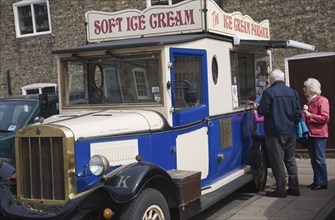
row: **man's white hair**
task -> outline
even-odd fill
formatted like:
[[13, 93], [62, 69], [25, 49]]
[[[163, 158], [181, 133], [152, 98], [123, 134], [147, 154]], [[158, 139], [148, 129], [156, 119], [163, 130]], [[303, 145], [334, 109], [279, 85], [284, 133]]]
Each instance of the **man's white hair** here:
[[277, 69], [273, 70], [270, 74], [270, 77], [275, 81], [281, 80], [284, 81], [285, 77], [285, 76], [284, 72], [279, 69]]

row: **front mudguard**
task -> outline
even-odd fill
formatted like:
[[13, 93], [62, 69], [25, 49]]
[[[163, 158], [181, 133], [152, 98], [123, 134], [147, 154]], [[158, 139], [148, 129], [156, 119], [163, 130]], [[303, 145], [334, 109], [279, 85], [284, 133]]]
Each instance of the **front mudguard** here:
[[122, 167], [113, 171], [107, 175], [104, 184], [113, 193], [111, 194], [119, 195], [113, 199], [117, 202], [122, 203], [127, 202], [133, 199], [142, 189], [146, 187], [159, 188], [159, 191], [169, 190], [171, 194], [177, 196], [177, 189], [170, 176], [166, 171], [159, 167], [153, 164], [149, 163], [140, 162], [129, 165], [124, 168]]
[[5, 187], [0, 187], [0, 198], [2, 210], [6, 217], [17, 218], [32, 218], [55, 219], [93, 219], [100, 215], [101, 218], [104, 208], [110, 208], [118, 216], [123, 207], [133, 200], [140, 192], [143, 188], [154, 188], [159, 190], [167, 200], [169, 207], [177, 207], [178, 201], [177, 190], [171, 178], [166, 171], [155, 165], [147, 163], [141, 162], [123, 166], [116, 169], [99, 180], [84, 192], [82, 192], [74, 199], [68, 202], [63, 206], [59, 207], [53, 206], [47, 207], [47, 206], [27, 204], [17, 200], [15, 195], [12, 191]]
[[4, 217], [1, 212], [1, 203], [3, 195], [2, 191], [1, 193], [1, 188], [5, 187], [9, 190], [12, 190], [13, 193], [16, 193], [16, 188], [10, 185], [11, 182], [14, 174], [15, 174], [15, 168], [9, 162], [5, 161], [2, 159], [0, 159], [0, 219], [4, 219]]
[[13, 189], [13, 187], [2, 185], [0, 185], [0, 191], [1, 211], [4, 217], [11, 219], [70, 219], [94, 219], [93, 216], [100, 217], [96, 219], [101, 219], [102, 213], [104, 209], [106, 204], [109, 204], [108, 197], [108, 191], [101, 187], [95, 189], [66, 203], [64, 206], [49, 205], [42, 205], [32, 204], [21, 201], [17, 199], [16, 194]]
[[15, 172], [15, 167], [13, 165], [6, 161], [2, 159], [0, 159], [0, 183], [6, 182], [10, 180], [10, 179], [13, 175]]

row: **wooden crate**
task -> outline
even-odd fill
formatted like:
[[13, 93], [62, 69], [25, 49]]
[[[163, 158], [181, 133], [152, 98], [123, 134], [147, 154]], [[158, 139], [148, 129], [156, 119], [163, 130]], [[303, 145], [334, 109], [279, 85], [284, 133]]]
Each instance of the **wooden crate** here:
[[180, 202], [180, 206], [184, 206], [193, 201], [201, 197], [201, 172], [194, 171], [178, 170], [172, 170], [167, 172], [169, 173], [169, 174], [173, 180], [177, 187], [179, 191]]

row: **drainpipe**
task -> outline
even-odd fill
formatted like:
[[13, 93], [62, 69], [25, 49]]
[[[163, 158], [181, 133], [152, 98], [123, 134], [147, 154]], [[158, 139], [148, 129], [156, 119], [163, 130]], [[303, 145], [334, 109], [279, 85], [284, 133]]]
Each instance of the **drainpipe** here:
[[88, 30], [87, 31], [88, 22], [85, 21], [84, 23], [85, 29], [85, 34], [86, 32], [85, 37], [86, 45], [88, 45], [88, 40], [87, 36]]
[[222, 10], [223, 9], [223, 5], [225, 1], [226, 0], [219, 0], [219, 6]]
[[8, 69], [6, 73], [7, 77], [7, 88], [8, 96], [12, 96], [11, 83], [10, 72]]

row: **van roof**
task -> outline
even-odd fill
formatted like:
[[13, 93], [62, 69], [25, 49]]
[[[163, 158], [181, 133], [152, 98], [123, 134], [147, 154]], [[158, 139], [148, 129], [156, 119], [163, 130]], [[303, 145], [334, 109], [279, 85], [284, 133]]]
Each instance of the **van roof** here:
[[[238, 36], [235, 38], [204, 32], [205, 33], [193, 34], [172, 35], [151, 37], [137, 38], [118, 40], [111, 41], [100, 43], [95, 43], [81, 46], [74, 48], [70, 48], [55, 50], [52, 51], [52, 55], [53, 54], [75, 53], [80, 52], [87, 52], [101, 50], [106, 50], [128, 48], [140, 47], [151, 46], [156, 46], [182, 43], [194, 41], [206, 38], [215, 39], [223, 41], [231, 42], [235, 45], [245, 46], [249, 47], [266, 49], [275, 48], [301, 48], [301, 47], [289, 44], [293, 40], [260, 40], [248, 39]], [[307, 45], [303, 43], [297, 42], [298, 44]], [[314, 45], [313, 48], [314, 51]]]
[[156, 46], [189, 42], [205, 38], [212, 38], [219, 39], [232, 42], [232, 38], [228, 37], [225, 37], [207, 33], [201, 33], [199, 34], [194, 34], [174, 35], [160, 36], [154, 37], [136, 38], [120, 40], [108, 41], [109, 42], [98, 43], [81, 46], [74, 48], [61, 49], [52, 51], [52, 54], [72, 53], [81, 52], [86, 52], [100, 50], [118, 49], [125, 48], [129, 48], [149, 46]]

